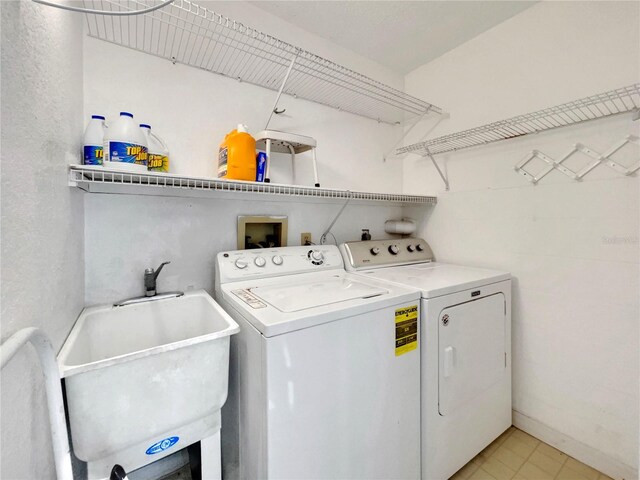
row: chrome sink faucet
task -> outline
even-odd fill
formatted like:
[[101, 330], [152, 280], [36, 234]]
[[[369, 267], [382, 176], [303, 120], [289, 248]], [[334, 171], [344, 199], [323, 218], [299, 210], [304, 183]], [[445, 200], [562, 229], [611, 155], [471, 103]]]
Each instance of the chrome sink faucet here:
[[172, 262], [168, 261], [160, 264], [160, 265], [154, 272], [154, 268], [147, 268], [145, 271], [144, 276], [145, 290], [146, 288], [145, 295], [147, 297], [151, 297], [156, 295], [156, 280], [165, 265], [166, 265]]
[[156, 282], [157, 278], [164, 266], [170, 263], [169, 261], [163, 263], [155, 270], [152, 268], [146, 268], [144, 274], [145, 296], [131, 298], [115, 303], [114, 306], [117, 307], [151, 301], [183, 296], [184, 292], [179, 291], [173, 292], [169, 292], [158, 294], [156, 290]]

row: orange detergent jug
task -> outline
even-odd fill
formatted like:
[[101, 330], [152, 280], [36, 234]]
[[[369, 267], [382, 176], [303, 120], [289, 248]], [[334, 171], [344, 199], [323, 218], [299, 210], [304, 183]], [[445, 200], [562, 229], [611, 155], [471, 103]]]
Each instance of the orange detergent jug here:
[[227, 134], [219, 149], [218, 164], [218, 178], [252, 181], [256, 181], [256, 140], [249, 134], [245, 125], [239, 124], [238, 128]]

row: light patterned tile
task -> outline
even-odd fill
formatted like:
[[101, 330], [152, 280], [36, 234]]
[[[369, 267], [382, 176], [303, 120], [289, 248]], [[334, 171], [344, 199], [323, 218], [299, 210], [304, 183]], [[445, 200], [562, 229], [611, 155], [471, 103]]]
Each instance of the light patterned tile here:
[[568, 457], [567, 455], [558, 450], [543, 442], [540, 442], [536, 450], [552, 458], [561, 463], [564, 463]]
[[481, 465], [481, 469], [482, 469], [494, 477], [498, 480], [508, 480], [512, 479], [516, 472], [508, 467], [504, 464], [496, 459], [490, 458]]
[[498, 460], [516, 472], [520, 468], [525, 461], [525, 459], [511, 450], [508, 449], [501, 445], [494, 453], [490, 458], [493, 458]]
[[556, 480], [589, 480], [588, 478], [573, 470], [565, 466], [564, 465], [556, 477]]
[[480, 452], [476, 458], [481, 458], [483, 461], [490, 457], [497, 449], [499, 446], [498, 442], [493, 442], [483, 450]]
[[579, 473], [590, 480], [598, 480], [600, 473], [596, 470], [571, 457], [569, 457], [565, 464], [565, 466]]
[[553, 479], [558, 480], [614, 480], [609, 477], [574, 459], [520, 430], [511, 427], [506, 431], [452, 477], [451, 480], [549, 480]]
[[511, 437], [513, 437], [521, 441], [530, 445], [536, 446], [541, 442], [538, 439], [520, 430], [516, 430], [512, 433]]
[[529, 480], [553, 480], [554, 476], [544, 471], [535, 465], [529, 462], [525, 462], [518, 472], [519, 475]]
[[474, 474], [469, 477], [469, 480], [497, 480], [497, 479], [485, 471], [480, 468], [474, 472]]
[[542, 470], [554, 476], [559, 472], [562, 467], [562, 463], [542, 453], [538, 450], [535, 450], [527, 460], [528, 462], [533, 464]]
[[453, 476], [448, 479], [451, 480], [467, 480], [468, 477], [464, 477], [460, 472], [456, 472]]
[[514, 431], [516, 431], [515, 427], [511, 426], [513, 427], [510, 427], [497, 438], [494, 442], [495, 443], [499, 445], [505, 441]]
[[503, 447], [507, 448], [525, 459], [535, 450], [537, 445], [528, 444], [521, 441], [516, 437], [514, 437], [515, 433], [506, 439], [502, 444]]
[[454, 477], [467, 480], [479, 467], [479, 464], [473, 460], [461, 468], [454, 476]]

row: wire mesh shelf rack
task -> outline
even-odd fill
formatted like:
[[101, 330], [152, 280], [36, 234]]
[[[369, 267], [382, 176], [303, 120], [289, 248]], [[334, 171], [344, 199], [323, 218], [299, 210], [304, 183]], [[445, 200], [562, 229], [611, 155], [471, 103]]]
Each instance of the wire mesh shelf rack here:
[[[425, 115], [429, 113], [442, 113], [440, 108], [333, 62], [271, 36], [232, 20], [187, 0], [175, 0], [172, 4], [150, 13], [133, 17], [118, 17], [90, 14], [86, 15], [89, 36], [163, 58], [273, 90], [279, 90], [292, 62], [293, 66], [282, 93], [390, 124], [400, 124], [408, 117]], [[84, 0], [85, 7], [103, 10], [138, 9], [150, 6], [161, 0]]]
[[232, 194], [263, 195], [282, 197], [307, 197], [317, 199], [346, 199], [407, 205], [426, 204], [436, 204], [438, 198], [431, 196], [425, 196], [367, 192], [293, 185], [239, 181], [151, 172], [132, 173], [113, 170], [97, 166], [71, 165], [69, 169], [69, 185], [94, 193], [164, 194], [172, 196], [189, 196], [188, 192], [210, 193], [218, 195]]
[[539, 132], [559, 127], [571, 125], [612, 115], [638, 110], [640, 106], [640, 82], [632, 85], [605, 92], [527, 114], [521, 115], [482, 126], [450, 134], [396, 149], [396, 154], [415, 153], [424, 156], [429, 156], [454, 151]]

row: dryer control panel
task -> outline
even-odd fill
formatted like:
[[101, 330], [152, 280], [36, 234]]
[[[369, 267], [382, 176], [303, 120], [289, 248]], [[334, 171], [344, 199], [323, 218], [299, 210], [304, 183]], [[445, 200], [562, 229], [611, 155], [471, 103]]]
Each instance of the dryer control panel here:
[[230, 251], [218, 253], [216, 260], [216, 275], [224, 282], [235, 281], [253, 278], [258, 278], [303, 273], [320, 270], [335, 269], [343, 270], [343, 263], [341, 254], [335, 245], [313, 245], [311, 246], [299, 246]]
[[350, 271], [374, 268], [429, 262], [434, 259], [431, 249], [425, 240], [420, 238], [403, 238], [399, 239], [348, 242], [340, 245], [340, 250], [343, 256], [346, 269]]

